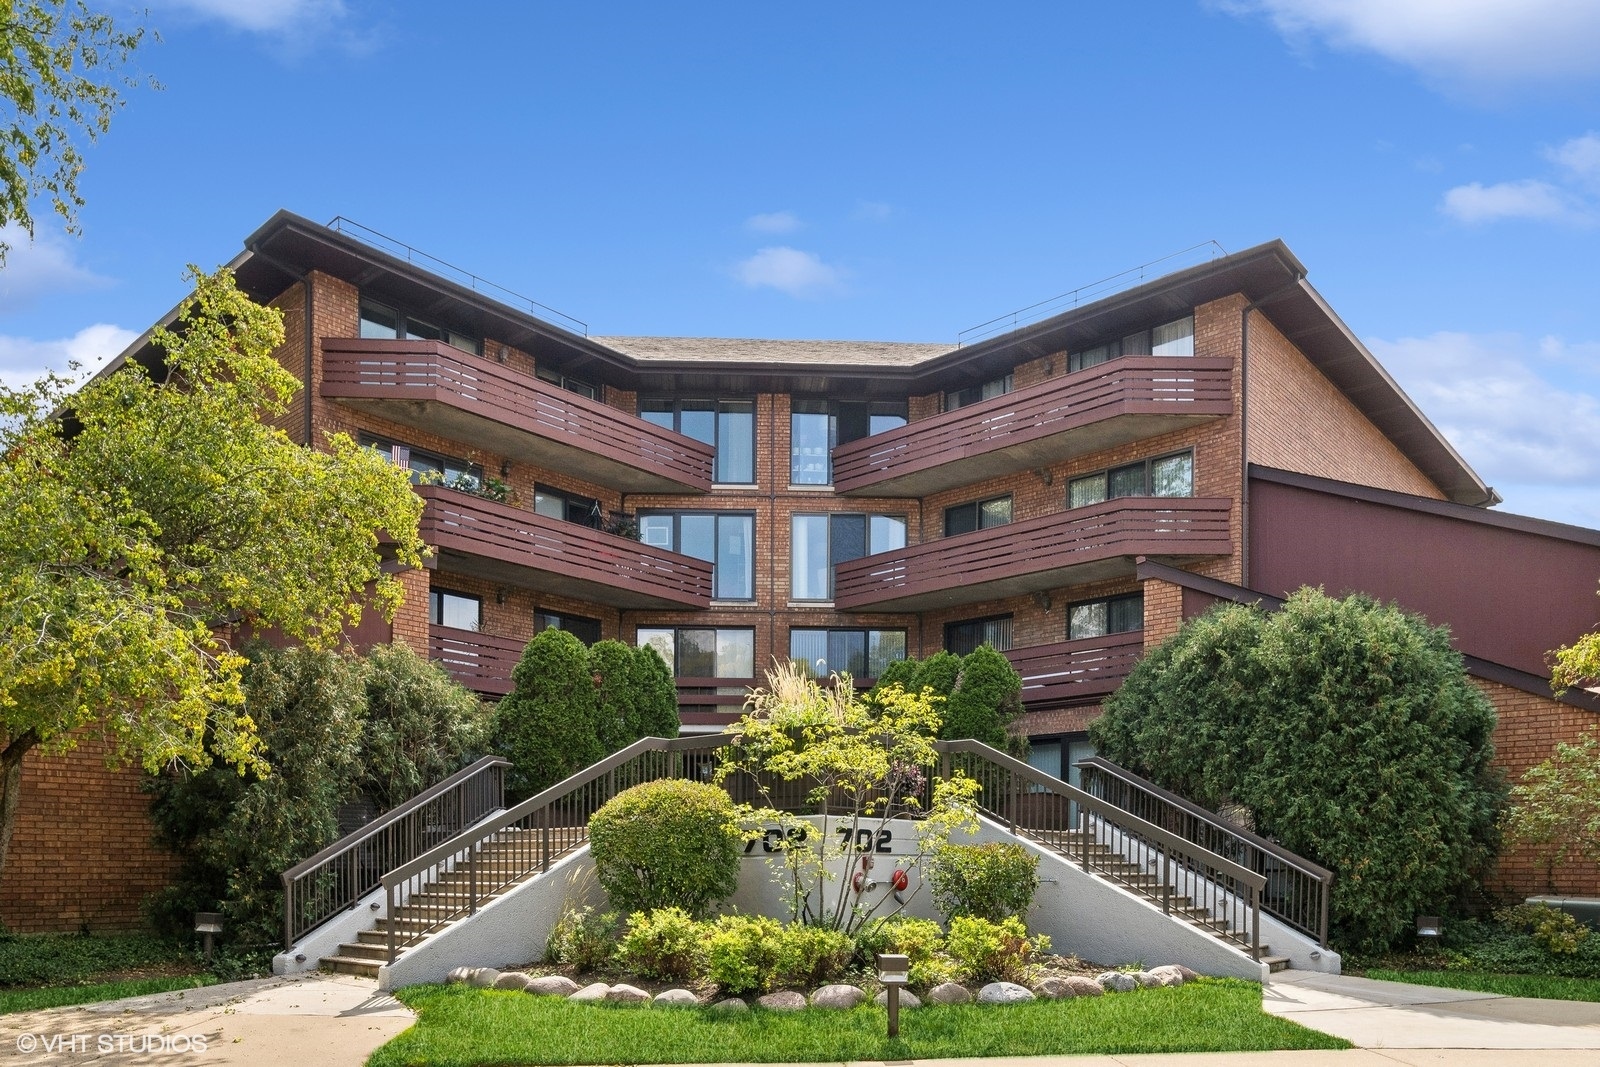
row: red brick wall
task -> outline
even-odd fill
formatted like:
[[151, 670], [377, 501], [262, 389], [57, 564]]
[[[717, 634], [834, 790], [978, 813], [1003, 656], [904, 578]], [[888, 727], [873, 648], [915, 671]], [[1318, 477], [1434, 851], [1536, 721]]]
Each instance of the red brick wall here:
[[0, 920], [14, 932], [126, 931], [141, 927], [141, 903], [146, 895], [165, 886], [178, 869], [178, 857], [153, 843], [153, 828], [148, 816], [149, 798], [139, 790], [142, 772], [137, 766], [109, 771], [105, 765], [106, 744], [91, 737], [69, 753], [55, 757], [33, 752], [25, 758], [17, 824], [0, 881]]

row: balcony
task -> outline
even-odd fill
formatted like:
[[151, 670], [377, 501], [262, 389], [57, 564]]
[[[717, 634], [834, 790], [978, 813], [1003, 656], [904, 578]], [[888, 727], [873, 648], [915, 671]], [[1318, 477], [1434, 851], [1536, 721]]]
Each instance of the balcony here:
[[1096, 700], [1116, 690], [1143, 654], [1143, 633], [1135, 632], [1081, 639], [1008, 651], [1004, 654], [1023, 679], [1022, 699], [1029, 711]]
[[516, 461], [559, 471], [625, 492], [681, 493], [710, 491], [714, 450], [711, 446], [438, 341], [324, 338], [321, 396], [427, 432], [474, 445]]
[[1009, 597], [1081, 583], [1133, 575], [1134, 557], [1142, 555], [1175, 564], [1232, 554], [1229, 521], [1231, 500], [1224, 498], [1126, 497], [981, 531], [939, 539], [897, 551], [880, 553], [836, 566], [834, 603], [839, 610], [920, 611]]
[[1062, 376], [986, 401], [836, 447], [833, 451], [834, 488], [841, 494], [919, 497], [1021, 470], [1047, 466], [1067, 459], [1226, 416], [1232, 412], [1232, 361], [1224, 358], [1164, 357], [1128, 357]]
[[511, 674], [524, 649], [526, 642], [472, 631], [434, 625], [429, 627], [428, 658], [438, 663], [460, 684], [479, 694], [497, 697], [504, 696], [512, 690]]
[[523, 586], [614, 607], [636, 609], [707, 608], [711, 599], [711, 563], [646, 545], [639, 542], [437, 486], [416, 487], [426, 504], [420, 530], [423, 540], [437, 551], [428, 564], [502, 584]]

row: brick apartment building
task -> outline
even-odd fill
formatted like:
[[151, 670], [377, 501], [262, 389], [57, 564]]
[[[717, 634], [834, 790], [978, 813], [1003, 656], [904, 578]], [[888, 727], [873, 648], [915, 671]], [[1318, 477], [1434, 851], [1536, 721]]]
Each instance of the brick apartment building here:
[[[1217, 600], [1270, 601], [1304, 584], [1370, 593], [1450, 626], [1474, 678], [1499, 708], [1498, 759], [1513, 777], [1600, 718], [1600, 696], [1583, 690], [1552, 698], [1544, 654], [1595, 626], [1600, 532], [1487, 510], [1499, 501], [1305, 280], [1305, 269], [1280, 241], [1219, 258], [970, 345], [590, 336], [539, 307], [486, 296], [481, 282], [433, 273], [371, 236], [280, 212], [249, 237], [234, 266], [243, 289], [283, 311], [288, 334], [280, 358], [306, 385], [283, 424], [301, 442], [342, 430], [412, 467], [427, 503], [422, 535], [436, 551], [427, 569], [405, 575], [407, 601], [393, 624], [367, 621], [358, 641], [406, 640], [488, 699], [505, 693], [520, 649], [542, 627], [657, 646], [676, 671], [684, 730], [716, 730], [736, 715], [746, 687], [776, 658], [870, 679], [889, 659], [995, 644], [1023, 674], [1033, 763], [1059, 775], [1088, 750], [1084, 730], [1143, 651]], [[99, 772], [91, 755], [31, 763], [0, 912], [13, 929], [127, 924], [168, 863], [121, 822], [103, 833], [146, 877], [114, 886], [88, 868], [79, 883], [42, 870], [63, 861], [50, 813], [69, 803], [138, 822], [133, 775]], [[1497, 881], [1512, 892], [1600, 893], [1595, 871], [1545, 871], [1527, 855], [1506, 856]], [[127, 358], [149, 358], [142, 339]]]

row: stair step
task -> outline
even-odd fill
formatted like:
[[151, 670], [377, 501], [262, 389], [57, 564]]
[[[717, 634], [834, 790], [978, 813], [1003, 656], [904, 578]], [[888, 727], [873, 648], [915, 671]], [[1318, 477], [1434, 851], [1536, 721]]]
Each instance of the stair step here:
[[1276, 973], [1290, 969], [1291, 961], [1289, 957], [1283, 956], [1267, 956], [1263, 955], [1260, 960], [1261, 963], [1266, 963], [1269, 967], [1269, 973]]
[[336, 958], [374, 960], [381, 962], [387, 962], [387, 948], [386, 941], [382, 943], [359, 942], [355, 943], [343, 943], [338, 946]]
[[374, 978], [378, 977], [381, 961], [340, 956], [328, 956], [321, 959], [321, 968], [336, 973], [351, 974]]

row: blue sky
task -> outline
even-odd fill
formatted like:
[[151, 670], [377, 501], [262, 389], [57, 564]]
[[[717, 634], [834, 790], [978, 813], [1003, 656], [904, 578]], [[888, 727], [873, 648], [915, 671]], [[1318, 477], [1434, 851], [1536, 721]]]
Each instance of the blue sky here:
[[1600, 4], [1570, 0], [1175, 0], [1142, 4], [377, 4], [354, 0], [150, 0], [147, 22], [163, 35], [137, 59], [165, 88], [133, 91], [109, 134], [87, 150], [81, 237], [63, 236], [44, 213], [35, 243], [18, 238], [0, 278], [0, 374], [13, 381], [75, 356], [92, 362], [116, 350], [183, 296], [183, 264], [218, 265], [239, 251], [243, 237], [281, 206], [321, 221], [343, 215], [587, 322], [591, 333], [954, 341], [966, 327], [1206, 241], [1232, 251], [1281, 236], [1309, 267], [1311, 281], [1514, 511], [1600, 528], [1600, 62]]

